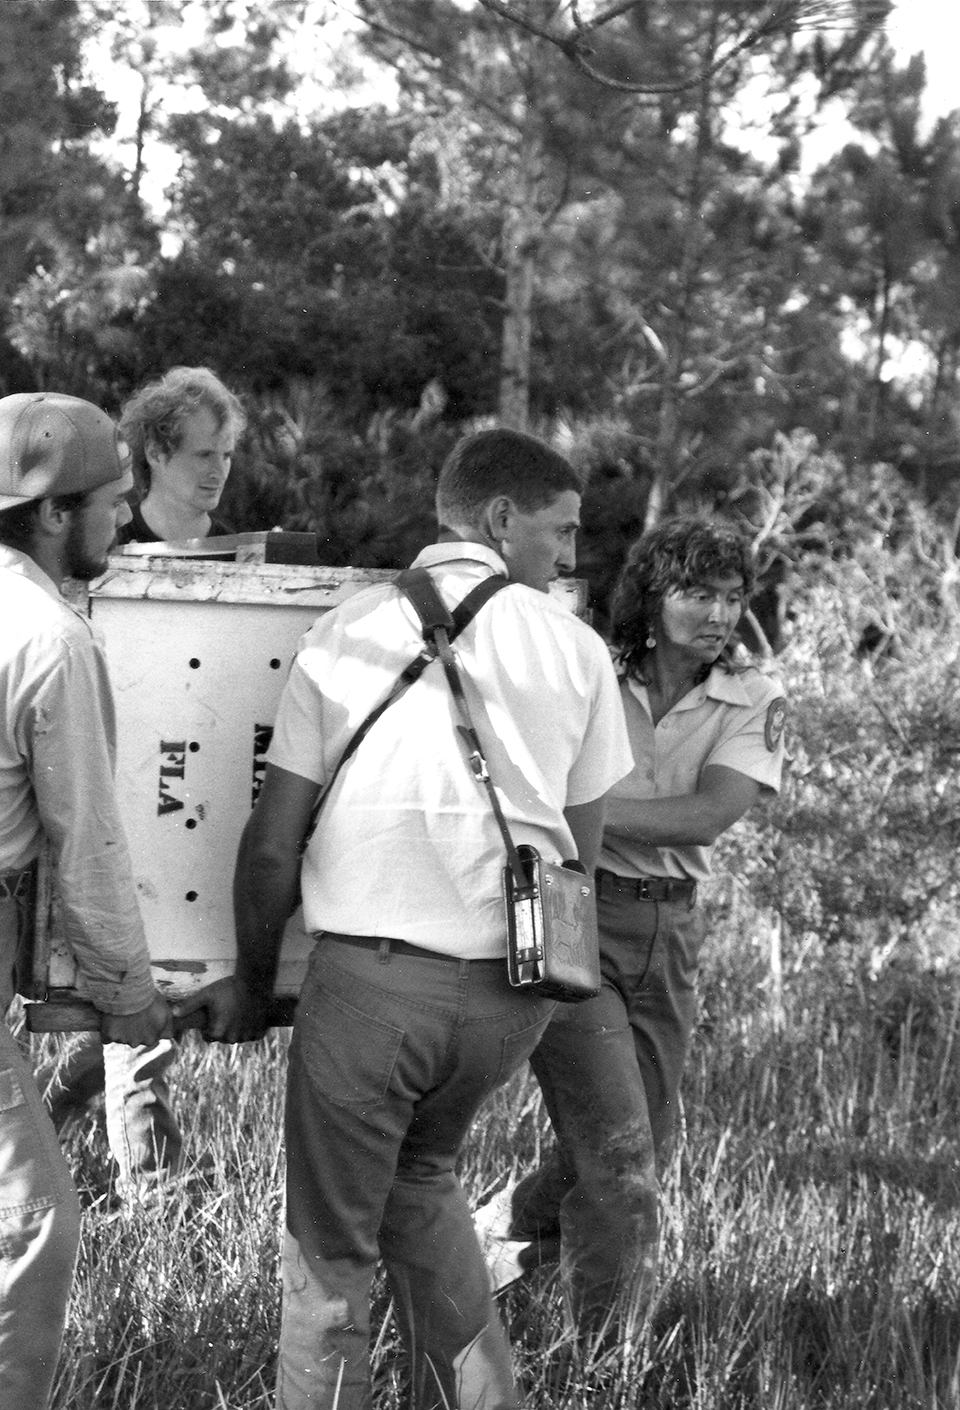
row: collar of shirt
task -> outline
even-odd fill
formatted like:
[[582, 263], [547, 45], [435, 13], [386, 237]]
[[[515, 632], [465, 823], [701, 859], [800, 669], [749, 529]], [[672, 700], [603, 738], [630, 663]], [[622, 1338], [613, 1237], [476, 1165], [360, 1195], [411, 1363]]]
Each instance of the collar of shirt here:
[[502, 576], [509, 576], [507, 565], [500, 555], [485, 545], [474, 542], [454, 540], [429, 545], [420, 552], [413, 562], [412, 567], [436, 567], [447, 563], [468, 561], [486, 566]]
[[[729, 672], [720, 666], [714, 666], [706, 680], [697, 685], [674, 705], [669, 713], [695, 709], [701, 706], [707, 698], [734, 705], [751, 705], [752, 699], [739, 675]], [[627, 688], [649, 713], [649, 704], [646, 685], [627, 676]]]
[[56, 601], [63, 602], [62, 594], [54, 581], [26, 554], [4, 544], [0, 544], [0, 567], [19, 574], [46, 592]]

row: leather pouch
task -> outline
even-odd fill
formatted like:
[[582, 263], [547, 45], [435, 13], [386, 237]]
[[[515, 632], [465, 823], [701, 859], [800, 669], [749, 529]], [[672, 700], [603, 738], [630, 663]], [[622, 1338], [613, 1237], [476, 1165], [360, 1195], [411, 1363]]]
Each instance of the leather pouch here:
[[594, 882], [576, 862], [563, 864], [545, 862], [533, 846], [521, 844], [516, 849], [524, 875], [524, 886], [520, 886], [513, 865], [506, 866], [502, 875], [508, 934], [508, 979], [513, 987], [528, 988], [541, 995], [564, 1002], [578, 1002], [599, 994], [601, 982]]

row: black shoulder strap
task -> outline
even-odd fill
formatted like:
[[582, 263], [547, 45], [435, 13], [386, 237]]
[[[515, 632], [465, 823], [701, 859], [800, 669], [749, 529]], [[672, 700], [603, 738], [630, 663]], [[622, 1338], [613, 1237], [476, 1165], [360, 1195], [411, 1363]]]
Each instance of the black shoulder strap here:
[[[446, 631], [448, 641], [452, 642], [470, 622], [488, 599], [509, 583], [505, 577], [494, 575], [483, 580], [472, 589], [451, 613], [443, 603], [427, 570], [420, 568], [404, 570], [393, 582], [410, 600], [420, 619], [425, 643], [424, 649], [404, 670], [384, 700], [358, 729], [365, 734], [376, 718], [422, 675], [423, 671], [439, 655], [434, 633], [439, 626]], [[355, 734], [341, 763], [354, 751], [360, 740]]]
[[448, 641], [452, 642], [469, 623], [489, 598], [508, 585], [508, 579], [498, 574], [489, 576], [476, 585], [452, 611], [447, 609], [439, 595], [429, 572], [423, 568], [413, 568], [404, 571], [393, 581], [410, 600], [420, 619], [425, 640], [431, 642], [437, 628], [441, 626], [446, 632]]
[[[444, 606], [429, 575], [421, 568], [402, 575], [397, 583], [407, 594], [421, 618], [425, 639], [432, 643], [441, 660], [461, 721], [457, 729], [466, 746], [468, 763], [478, 783], [486, 790], [504, 844], [518, 894], [529, 895], [529, 885], [520, 855], [510, 832], [484, 757], [478, 734], [472, 720], [454, 654], [450, 648], [451, 642], [465, 623], [457, 623], [457, 612], [451, 614]], [[477, 609], [469, 600], [482, 594], [484, 600], [507, 582], [499, 577], [485, 580], [461, 603], [461, 609], [469, 608], [468, 620]]]
[[423, 568], [413, 568], [401, 572], [393, 581], [410, 600], [422, 622], [425, 645], [417, 657], [412, 660], [397, 679], [385, 698], [371, 711], [354, 733], [339, 760], [327, 784], [315, 802], [305, 834], [300, 845], [300, 854], [304, 853], [315, 829], [320, 810], [340, 771], [352, 756], [377, 719], [421, 676], [426, 668], [440, 653], [433, 636], [438, 627], [445, 630], [448, 643], [456, 638], [490, 597], [508, 584], [508, 579], [498, 574], [484, 579], [472, 589], [451, 613], [444, 605], [427, 570]]

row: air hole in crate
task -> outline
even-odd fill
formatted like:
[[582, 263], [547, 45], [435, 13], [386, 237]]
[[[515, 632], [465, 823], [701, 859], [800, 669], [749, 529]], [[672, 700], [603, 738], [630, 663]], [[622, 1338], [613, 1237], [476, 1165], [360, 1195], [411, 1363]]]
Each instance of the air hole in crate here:
[[189, 902], [194, 902], [198, 898], [198, 894], [195, 890], [191, 890], [186, 893], [185, 899]]
[[199, 668], [200, 664], [199, 658], [190, 658], [189, 663], [188, 663], [191, 669], [195, 669]]
[[270, 661], [270, 667], [275, 670], [280, 668], [281, 664], [281, 660], [278, 658], [272, 658]]
[[188, 746], [190, 752], [197, 753], [200, 749], [200, 744], [197, 742], [190, 742]]
[[196, 819], [190, 818], [192, 819], [187, 819], [185, 825], [188, 830], [191, 830], [196, 828], [198, 824]]

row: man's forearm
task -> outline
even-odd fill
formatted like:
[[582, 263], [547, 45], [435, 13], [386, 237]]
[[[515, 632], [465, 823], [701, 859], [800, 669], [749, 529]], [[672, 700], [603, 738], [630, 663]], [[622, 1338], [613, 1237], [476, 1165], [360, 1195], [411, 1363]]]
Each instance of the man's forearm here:
[[565, 819], [574, 839], [578, 858], [590, 873], [594, 870], [599, 853], [603, 830], [606, 800], [605, 796], [580, 805], [568, 805], [564, 811]]
[[40, 725], [33, 728], [31, 779], [37, 811], [55, 865], [63, 933], [80, 971], [88, 998], [103, 1012], [121, 1015], [135, 1014], [150, 1005], [156, 995], [128, 849], [114, 789], [111, 754], [103, 722], [110, 696], [100, 693], [95, 657], [79, 650], [48, 677], [33, 710]]
[[251, 858], [244, 853], [250, 851], [241, 844], [234, 884], [234, 901], [237, 947], [236, 979], [250, 992], [267, 997], [273, 992], [278, 966], [280, 949], [287, 920], [296, 907], [299, 891], [300, 858]]
[[239, 848], [234, 883], [234, 906], [238, 953], [235, 977], [249, 992], [268, 1000], [274, 989], [281, 943], [287, 920], [298, 903], [302, 849], [319, 789], [316, 782], [268, 764], [258, 801], [244, 829]]

